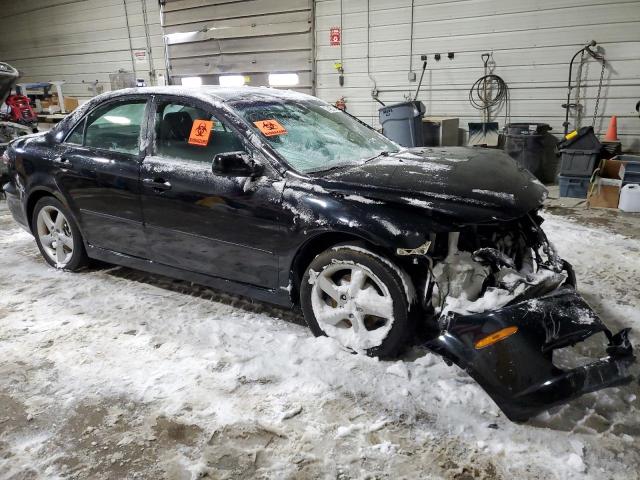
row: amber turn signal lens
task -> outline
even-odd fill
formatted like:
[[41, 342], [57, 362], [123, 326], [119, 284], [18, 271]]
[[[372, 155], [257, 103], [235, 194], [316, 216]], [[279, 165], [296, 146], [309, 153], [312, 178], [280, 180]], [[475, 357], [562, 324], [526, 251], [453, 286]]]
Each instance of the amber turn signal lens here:
[[518, 328], [514, 326], [510, 326], [497, 331], [479, 340], [475, 344], [475, 348], [480, 349], [484, 348], [505, 339], [514, 334], [518, 331]]

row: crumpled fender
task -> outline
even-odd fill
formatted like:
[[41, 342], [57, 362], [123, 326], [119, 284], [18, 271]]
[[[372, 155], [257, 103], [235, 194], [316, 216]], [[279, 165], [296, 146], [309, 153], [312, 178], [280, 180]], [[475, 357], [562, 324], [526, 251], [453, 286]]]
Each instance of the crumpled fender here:
[[[565, 403], [586, 393], [631, 382], [632, 378], [627, 369], [635, 360], [628, 337], [629, 328], [613, 335], [584, 300], [573, 288], [565, 287], [538, 298], [506, 306], [500, 309], [471, 315], [452, 315], [438, 337], [428, 341], [425, 346], [464, 369], [491, 397], [510, 420], [523, 421], [550, 407]], [[553, 365], [553, 350], [575, 344], [602, 331], [608, 339], [607, 357], [590, 364], [570, 370], [563, 370]], [[517, 326], [517, 332], [498, 342], [480, 349], [475, 346], [477, 341], [504, 328]]]

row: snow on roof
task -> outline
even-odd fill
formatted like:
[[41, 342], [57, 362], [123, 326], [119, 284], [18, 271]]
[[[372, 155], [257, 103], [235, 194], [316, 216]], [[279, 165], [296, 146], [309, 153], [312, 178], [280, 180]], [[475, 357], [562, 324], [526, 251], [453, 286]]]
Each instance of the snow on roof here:
[[269, 87], [253, 87], [249, 86], [235, 87], [225, 87], [214, 85], [191, 86], [172, 85], [168, 86], [158, 86], [129, 88], [108, 92], [99, 96], [112, 97], [120, 94], [124, 95], [131, 94], [154, 94], [177, 95], [193, 96], [197, 97], [206, 95], [223, 102], [231, 100], [236, 101], [248, 100], [257, 98], [266, 99], [310, 100], [316, 98], [309, 95], [290, 90], [282, 90]]

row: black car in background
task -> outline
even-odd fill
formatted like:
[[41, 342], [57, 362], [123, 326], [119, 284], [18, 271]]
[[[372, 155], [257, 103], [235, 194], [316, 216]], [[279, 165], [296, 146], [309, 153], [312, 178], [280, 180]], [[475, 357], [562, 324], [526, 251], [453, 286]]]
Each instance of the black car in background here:
[[[630, 382], [627, 367], [633, 360], [626, 329], [614, 336], [576, 292], [572, 267], [558, 256], [542, 230], [539, 212], [546, 195], [545, 187], [501, 151], [476, 148], [401, 148], [355, 118], [311, 96], [265, 88], [203, 88], [154, 87], [118, 91], [95, 97], [46, 134], [31, 135], [12, 142], [3, 158], [11, 179], [5, 187], [9, 207], [17, 222], [33, 234], [45, 260], [53, 267], [77, 271], [91, 258], [197, 282], [277, 304], [300, 307], [314, 335], [328, 335], [352, 351], [390, 358], [421, 337], [427, 346], [463, 368], [480, 383], [510, 418], [519, 420], [589, 391]], [[608, 337], [608, 357], [586, 366], [564, 371], [553, 364], [553, 352], [600, 332]]]

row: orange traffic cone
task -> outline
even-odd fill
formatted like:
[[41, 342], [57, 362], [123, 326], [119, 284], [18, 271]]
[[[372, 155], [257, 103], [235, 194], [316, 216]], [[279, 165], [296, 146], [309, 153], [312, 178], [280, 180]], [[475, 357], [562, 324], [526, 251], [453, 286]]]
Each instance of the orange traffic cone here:
[[613, 115], [610, 120], [607, 132], [604, 138], [605, 141], [614, 142], [618, 142], [619, 140], [617, 136], [617, 116]]

